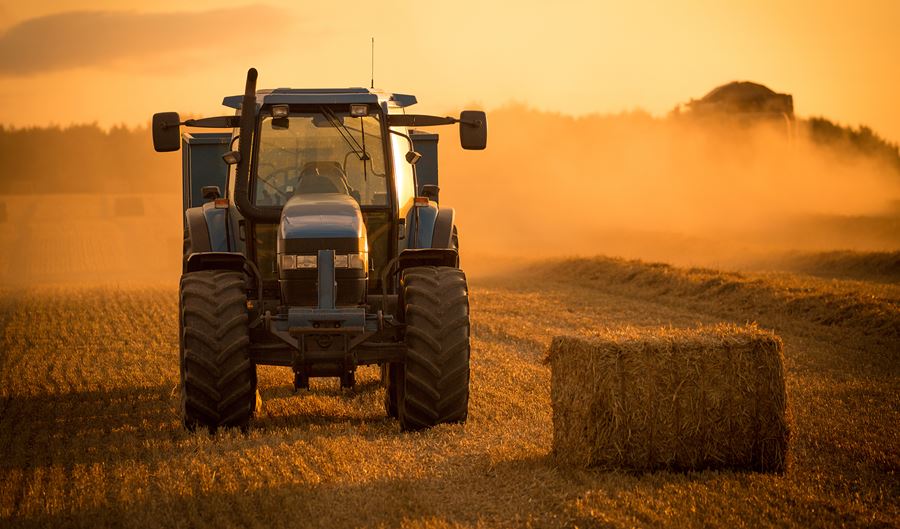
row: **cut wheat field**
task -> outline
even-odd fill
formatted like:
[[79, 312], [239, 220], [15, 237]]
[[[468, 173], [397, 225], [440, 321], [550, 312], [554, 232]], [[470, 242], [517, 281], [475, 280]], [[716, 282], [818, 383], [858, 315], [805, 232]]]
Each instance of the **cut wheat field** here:
[[[264, 410], [249, 432], [189, 433], [181, 428], [178, 413], [176, 285], [67, 286], [3, 289], [0, 301], [0, 526], [159, 527], [895, 527], [900, 525], [900, 288], [893, 285], [794, 276], [727, 274], [600, 258], [550, 262], [527, 273], [471, 281], [472, 373], [469, 421], [464, 425], [443, 426], [420, 433], [401, 433], [396, 421], [386, 419], [376, 368], [362, 369], [355, 391], [340, 390], [336, 380], [315, 380], [312, 391], [293, 394], [289, 369], [259, 368]], [[784, 341], [788, 394], [794, 417], [792, 464], [784, 475], [721, 471], [634, 474], [565, 468], [551, 454], [550, 372], [543, 360], [554, 335], [589, 335], [601, 328], [652, 328], [753, 321], [776, 332]]]

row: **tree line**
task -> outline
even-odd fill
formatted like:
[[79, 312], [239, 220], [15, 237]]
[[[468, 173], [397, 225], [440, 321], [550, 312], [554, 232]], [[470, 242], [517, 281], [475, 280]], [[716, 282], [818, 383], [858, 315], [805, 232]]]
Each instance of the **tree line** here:
[[180, 168], [180, 155], [176, 153], [159, 154], [153, 150], [149, 129], [145, 127], [130, 128], [118, 125], [106, 131], [95, 123], [85, 125], [14, 128], [0, 126], [0, 194], [87, 193], [177, 192], [181, 189]]
[[[118, 126], [105, 130], [95, 123], [62, 128], [57, 126], [21, 128], [0, 127], [0, 194], [85, 193], [177, 193], [181, 190], [180, 153], [156, 153], [153, 149], [148, 127], [133, 128]], [[816, 142], [837, 150], [879, 158], [895, 168], [900, 177], [900, 148], [865, 126], [854, 128], [840, 125], [820, 117], [805, 120], [807, 133]], [[560, 130], [565, 131], [565, 116], [544, 114], [541, 119], [559, 120]], [[522, 109], [526, 112], [539, 112]]]
[[865, 156], [881, 159], [888, 163], [900, 173], [900, 148], [897, 144], [887, 141], [867, 126], [860, 126], [856, 128], [838, 125], [823, 117], [812, 117], [806, 121], [811, 139], [817, 143], [849, 151], [854, 151]]

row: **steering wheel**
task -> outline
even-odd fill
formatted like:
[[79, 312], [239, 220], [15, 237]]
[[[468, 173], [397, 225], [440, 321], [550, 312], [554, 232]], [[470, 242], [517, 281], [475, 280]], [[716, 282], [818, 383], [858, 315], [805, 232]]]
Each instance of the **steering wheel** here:
[[319, 161], [307, 162], [303, 167], [298, 178], [297, 188], [301, 191], [306, 188], [308, 192], [318, 193], [327, 192], [332, 192], [350, 195], [352, 196], [354, 191], [339, 163], [328, 161], [323, 162]]

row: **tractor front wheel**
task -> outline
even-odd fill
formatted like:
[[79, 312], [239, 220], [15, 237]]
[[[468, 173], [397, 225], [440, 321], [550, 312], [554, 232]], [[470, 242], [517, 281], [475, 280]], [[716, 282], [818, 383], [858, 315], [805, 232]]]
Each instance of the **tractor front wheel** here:
[[390, 366], [398, 369], [397, 411], [402, 430], [419, 430], [444, 423], [464, 422], [467, 417], [469, 391], [470, 329], [467, 281], [464, 273], [455, 267], [416, 267], [405, 270], [401, 277], [401, 285], [406, 334], [407, 355], [405, 363]]
[[244, 275], [239, 272], [225, 271], [200, 271], [183, 274], [180, 287], [181, 374], [183, 423], [191, 431], [198, 426], [207, 428], [211, 433], [220, 427], [237, 427], [246, 428], [259, 407], [256, 370], [249, 357], [249, 347], [247, 303]]

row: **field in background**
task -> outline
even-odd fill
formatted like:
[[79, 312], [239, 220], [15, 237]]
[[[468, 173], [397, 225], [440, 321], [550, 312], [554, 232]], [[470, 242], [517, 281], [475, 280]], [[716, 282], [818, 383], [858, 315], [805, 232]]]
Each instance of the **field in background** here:
[[[749, 269], [786, 270], [820, 277], [869, 281], [900, 284], [900, 251], [871, 252], [832, 251], [816, 253], [791, 252], [778, 256], [769, 256], [755, 262], [749, 260], [744, 266]], [[896, 228], [900, 233], [900, 225]]]
[[0, 254], [0, 285], [106, 283], [161, 281], [177, 284], [182, 252], [181, 195], [171, 194], [49, 194], [45, 195], [14, 195], [0, 196], [0, 243], [6, 250]]
[[[442, 426], [420, 434], [401, 434], [397, 422], [385, 418], [375, 369], [362, 370], [356, 392], [340, 391], [335, 380], [316, 381], [313, 391], [292, 395], [290, 372], [272, 367], [259, 370], [265, 410], [250, 433], [190, 434], [181, 429], [178, 416], [176, 291], [174, 286], [44, 286], [1, 290], [0, 312], [0, 526], [65, 526], [431, 527], [733, 527], [751, 524], [761, 527], [891, 527], [900, 524], [900, 437], [900, 343], [892, 334], [900, 325], [900, 287], [888, 284], [830, 280], [787, 274], [735, 274], [599, 258], [548, 262], [519, 273], [479, 279], [472, 284], [473, 345], [470, 419], [464, 426]], [[784, 339], [788, 390], [795, 418], [793, 465], [784, 476], [732, 472], [630, 474], [567, 470], [550, 457], [549, 371], [543, 362], [551, 336], [566, 333], [589, 335], [597, 328], [684, 326], [755, 320]]]

